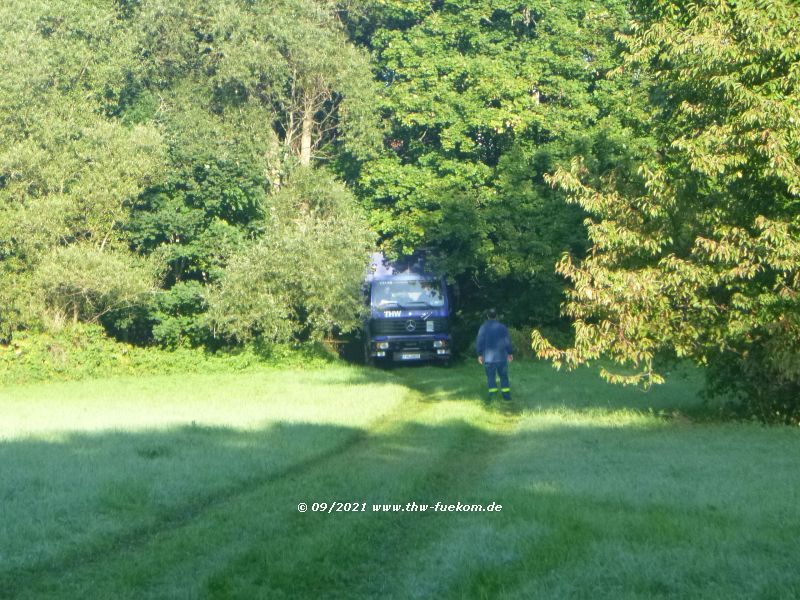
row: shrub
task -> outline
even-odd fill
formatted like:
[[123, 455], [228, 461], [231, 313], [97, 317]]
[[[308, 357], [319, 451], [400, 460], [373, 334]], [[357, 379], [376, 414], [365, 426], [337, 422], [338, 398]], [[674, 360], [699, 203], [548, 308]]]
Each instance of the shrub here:
[[509, 332], [513, 346], [515, 359], [531, 359], [535, 358], [535, 353], [532, 348], [530, 330], [528, 329], [521, 329], [510, 327]]
[[218, 335], [240, 341], [262, 338], [275, 342], [309, 339], [319, 340], [335, 329], [344, 333], [360, 326], [363, 307], [361, 286], [373, 239], [363, 215], [347, 188], [316, 170], [312, 173], [299, 173], [293, 182], [270, 199], [268, 214], [263, 223], [264, 233], [244, 250], [233, 255], [218, 283], [208, 295], [210, 322]]
[[62, 322], [66, 319], [96, 322], [103, 315], [114, 309], [144, 302], [155, 291], [156, 275], [152, 266], [138, 257], [125, 251], [103, 250], [90, 245], [77, 244], [57, 249], [50, 253], [37, 268], [34, 277], [36, 288], [42, 296], [43, 302], [51, 321]]
[[119, 342], [107, 337], [102, 327], [98, 325], [74, 324], [55, 332], [35, 333], [28, 331], [15, 333], [10, 344], [0, 347], [0, 381], [11, 384], [16, 384], [50, 380], [71, 380], [128, 375], [243, 371], [252, 369], [276, 367], [318, 368], [333, 360], [333, 354], [320, 344], [284, 345], [255, 342], [235, 350], [211, 352], [195, 348], [180, 348], [173, 350], [139, 347]]
[[800, 424], [800, 350], [797, 339], [789, 340], [780, 335], [772, 335], [759, 338], [744, 345], [742, 349], [732, 348], [713, 357], [708, 365], [705, 395], [710, 402], [718, 404], [722, 410], [732, 416], [743, 418], [754, 418], [767, 423]]
[[152, 314], [156, 322], [153, 328], [153, 339], [160, 345], [167, 348], [176, 348], [184, 346], [194, 347], [204, 345], [210, 341], [211, 333], [207, 325], [207, 320], [204, 313], [207, 307], [205, 296], [204, 286], [200, 283], [195, 281], [177, 282], [172, 288], [157, 295], [155, 303], [157, 310]]

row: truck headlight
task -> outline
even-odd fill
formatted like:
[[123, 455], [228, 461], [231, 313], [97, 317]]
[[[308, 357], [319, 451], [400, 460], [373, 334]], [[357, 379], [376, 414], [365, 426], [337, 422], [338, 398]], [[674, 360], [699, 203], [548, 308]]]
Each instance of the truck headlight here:
[[385, 350], [389, 348], [389, 343], [387, 342], [377, 342], [376, 344], [376, 348], [380, 350]]
[[435, 340], [433, 343], [433, 347], [436, 348], [443, 348], [447, 346], [447, 341], [445, 340]]

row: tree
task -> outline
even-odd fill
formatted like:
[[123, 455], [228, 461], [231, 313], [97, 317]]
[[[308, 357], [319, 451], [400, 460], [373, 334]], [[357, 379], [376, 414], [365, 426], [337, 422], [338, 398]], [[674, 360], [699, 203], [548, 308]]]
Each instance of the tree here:
[[682, 6], [666, 0], [648, 4], [644, 22], [626, 40], [629, 49], [624, 70], [644, 70], [655, 79], [651, 94], [659, 115], [654, 121], [660, 146], [642, 165], [639, 192], [620, 188], [612, 178], [599, 185], [586, 185], [580, 160], [550, 179], [592, 216], [588, 229], [593, 248], [582, 262], [565, 255], [557, 269], [572, 282], [565, 311], [575, 322], [575, 346], [558, 351], [536, 333], [533, 338], [540, 355], [571, 366], [605, 355], [637, 370], [631, 375], [604, 373], [612, 381], [649, 385], [663, 380], [653, 367], [659, 352], [671, 352], [714, 367], [711, 373], [740, 373], [726, 381], [716, 380], [716, 390], [748, 396], [758, 414], [783, 420], [797, 419], [800, 376], [799, 336], [800, 198], [800, 6], [789, 0], [765, 2], [707, 0]]
[[93, 10], [76, 1], [67, 3], [58, 17], [53, 17], [46, 2], [4, 6], [0, 17], [7, 32], [0, 47], [7, 70], [0, 88], [3, 148], [0, 157], [0, 206], [5, 213], [1, 237], [14, 247], [14, 255], [34, 258], [40, 250], [79, 239], [103, 248], [117, 238], [120, 224], [126, 214], [124, 203], [154, 179], [162, 152], [160, 135], [155, 128], [141, 125], [127, 127], [107, 116], [107, 111], [119, 93], [119, 83], [131, 66], [124, 47], [129, 33], [115, 21], [112, 2]]
[[363, 307], [361, 287], [373, 240], [365, 219], [352, 196], [344, 187], [322, 172], [311, 173], [300, 170], [286, 186], [269, 201], [264, 224], [264, 234], [232, 257], [221, 279], [209, 295], [210, 319], [217, 334], [243, 341], [257, 337], [270, 342], [284, 342], [292, 340], [319, 339], [334, 329], [345, 332], [360, 326]]
[[389, 253], [408, 254], [421, 247], [426, 248], [433, 263], [458, 281], [469, 303], [466, 310], [477, 312], [490, 303], [504, 304], [513, 323], [558, 321], [558, 280], [552, 276], [552, 265], [565, 249], [580, 255], [586, 245], [581, 211], [562, 202], [562, 193], [547, 186], [542, 176], [578, 152], [589, 152], [602, 168], [606, 154], [620, 156], [634, 152], [638, 142], [628, 123], [636, 118], [609, 114], [611, 89], [624, 83], [604, 81], [604, 73], [618, 64], [613, 34], [628, 18], [624, 1], [592, 1], [520, 2], [516, 0], [430, 3], [375, 0], [366, 18], [353, 19], [350, 30], [372, 49], [383, 88], [382, 111], [389, 129], [384, 153], [379, 159], [367, 161], [360, 170], [357, 189], [371, 209], [372, 222]]
[[[17, 328], [32, 326], [67, 311], [72, 319], [101, 320], [110, 331], [138, 342], [159, 341], [171, 344], [201, 340], [206, 304], [198, 288], [215, 283], [226, 271], [229, 260], [254, 244], [274, 224], [263, 213], [269, 194], [279, 191], [299, 164], [306, 168], [339, 154], [364, 155], [375, 140], [374, 87], [367, 54], [349, 43], [334, 2], [323, 0], [278, 0], [274, 2], [178, 0], [64, 0], [56, 14], [44, 0], [13, 1], [0, 6], [0, 54], [6, 71], [0, 87], [0, 331], [5, 339]], [[166, 264], [162, 294], [139, 294], [153, 285], [152, 271], [144, 265]], [[117, 268], [121, 287], [114, 288], [108, 278]]]
[[5, 67], [0, 86], [0, 287], [5, 297], [0, 304], [0, 336], [7, 338], [17, 327], [32, 323], [40, 316], [36, 312], [37, 302], [29, 302], [29, 294], [42, 290], [31, 289], [31, 275], [39, 264], [63, 248], [76, 244], [93, 252], [114, 251], [122, 247], [121, 226], [127, 214], [126, 203], [158, 178], [158, 167], [163, 156], [162, 138], [157, 128], [147, 124], [125, 125], [109, 114], [121, 94], [121, 85], [131, 68], [130, 33], [116, 18], [115, 2], [86, 3], [72, 0], [62, 3], [55, 15], [49, 2], [5, 2], [0, 7], [0, 59]]
[[193, 282], [213, 286], [226, 273], [229, 261], [253, 249], [256, 240], [279, 245], [271, 226], [290, 236], [293, 231], [264, 217], [270, 194], [279, 193], [297, 168], [313, 168], [340, 153], [364, 155], [375, 137], [374, 88], [367, 54], [349, 43], [333, 3], [322, 1], [249, 2], [230, 0], [216, 3], [149, 0], [133, 4], [123, 17], [140, 33], [136, 42], [137, 54], [143, 58], [127, 83], [117, 113], [124, 122], [157, 122], [169, 147], [164, 179], [143, 192], [132, 205], [126, 229], [131, 247], [139, 253], [156, 255], [168, 265], [164, 292], [145, 310], [124, 311], [109, 316], [109, 327], [120, 335], [167, 344], [210, 342], [205, 301]]
[[349, 43], [338, 16], [336, 3], [323, 0], [277, 0], [269, 2], [246, 2], [242, 0], [226, 0], [212, 4], [199, 0], [184, 2], [144, 1], [132, 13], [132, 19], [142, 29], [141, 44], [150, 65], [141, 73], [149, 86], [188, 80], [207, 89], [208, 106], [217, 112], [232, 109], [249, 112], [262, 129], [277, 136], [281, 146], [271, 148], [263, 156], [268, 163], [267, 176], [278, 188], [288, 159], [293, 159], [310, 166], [313, 156], [329, 158], [336, 144], [360, 155], [375, 143], [374, 90], [367, 55]]

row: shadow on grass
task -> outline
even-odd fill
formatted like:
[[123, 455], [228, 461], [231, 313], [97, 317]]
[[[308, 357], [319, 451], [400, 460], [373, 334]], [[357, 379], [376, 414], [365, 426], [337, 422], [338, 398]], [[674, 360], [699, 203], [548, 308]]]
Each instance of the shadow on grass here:
[[[56, 441], [17, 440], [0, 444], [2, 527], [0, 542], [0, 596], [28, 598], [139, 597], [295, 598], [328, 597], [540, 597], [645, 595], [723, 597], [786, 594], [800, 589], [800, 575], [790, 565], [800, 548], [800, 525], [784, 517], [795, 513], [800, 484], [792, 460], [799, 446], [796, 431], [754, 428], [590, 427], [550, 424], [508, 435], [455, 420], [435, 425], [407, 423], [383, 435], [341, 426], [279, 423], [264, 429], [246, 430], [192, 426], [137, 433], [68, 434]], [[468, 513], [406, 510], [408, 504], [500, 503], [501, 513]], [[363, 504], [363, 512], [326, 512], [335, 501]], [[400, 506], [402, 510], [375, 510], [375, 505]], [[297, 512], [302, 501], [310, 511]]]
[[[578, 412], [626, 410], [667, 415], [686, 415], [696, 418], [706, 417], [708, 412], [700, 395], [703, 374], [694, 368], [683, 367], [670, 374], [665, 384], [646, 390], [609, 384], [600, 379], [598, 368], [583, 367], [574, 371], [557, 371], [548, 362], [525, 360], [509, 364], [510, 381], [514, 401], [510, 406], [496, 401], [492, 406], [500, 412], [517, 412], [521, 410], [569, 410]], [[421, 402], [461, 401], [486, 402], [487, 384], [483, 368], [474, 361], [464, 361], [449, 368], [422, 365], [406, 366], [395, 369], [388, 375], [377, 373], [375, 377], [392, 377], [418, 392]]]
[[35, 439], [0, 442], [0, 496], [2, 500], [3, 530], [0, 539], [0, 593], [27, 572], [59, 572], [76, 567], [106, 553], [142, 543], [152, 535], [180, 527], [212, 507], [278, 479], [293, 476], [346, 450], [365, 436], [362, 429], [337, 426], [277, 422], [264, 429], [241, 430], [232, 428], [189, 425], [168, 429], [137, 432], [71, 433], [56, 435], [54, 442]]

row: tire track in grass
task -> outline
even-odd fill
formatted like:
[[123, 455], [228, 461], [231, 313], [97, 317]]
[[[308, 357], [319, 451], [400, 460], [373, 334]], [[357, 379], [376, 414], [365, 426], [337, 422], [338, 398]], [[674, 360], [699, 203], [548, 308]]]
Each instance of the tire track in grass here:
[[[257, 569], [265, 564], [262, 548], [243, 552], [236, 548], [198, 548], [187, 558], [163, 552], [192, 540], [191, 533], [205, 530], [212, 536], [227, 516], [241, 520], [241, 515], [258, 518], [253, 509], [269, 504], [282, 505], [302, 481], [319, 496], [327, 492], [317, 482], [360, 462], [374, 467], [375, 455], [392, 451], [392, 446], [422, 442], [435, 448], [442, 426], [416, 426], [410, 423], [435, 410], [436, 404], [423, 403], [424, 391], [411, 390], [401, 402], [364, 429], [353, 431], [335, 448], [275, 472], [214, 493], [197, 502], [172, 509], [155, 524], [79, 549], [58, 561], [18, 569], [0, 576], [0, 591], [13, 586], [35, 598], [38, 591], [64, 590], [58, 585], [68, 580], [73, 589], [87, 589], [114, 565], [122, 570], [120, 581], [107, 583], [122, 588], [123, 594], [131, 595], [128, 587], [152, 589], [159, 579], [166, 581], [168, 565], [207, 563], [218, 569], [217, 557], [226, 564], [218, 574], [202, 573], [209, 583], [206, 591], [213, 596], [241, 583], [243, 566], [245, 579], [255, 574], [253, 589], [260, 592], [273, 577]], [[375, 581], [374, 572], [390, 573], [397, 580], [391, 557], [399, 546], [411, 551], [425, 539], [410, 525], [408, 513], [384, 514], [354, 523], [355, 527], [342, 531], [345, 521], [323, 523], [322, 533], [331, 533], [325, 543], [314, 543], [315, 530], [307, 530], [310, 515], [291, 513], [290, 523], [277, 527], [277, 532], [289, 534], [278, 540], [278, 554], [290, 554], [295, 534], [311, 539], [312, 549], [299, 563], [290, 561], [284, 574], [286, 596], [293, 597], [305, 569], [312, 581], [326, 581], [348, 595], [360, 587], [360, 595], [375, 595], [387, 586]], [[467, 495], [508, 440], [495, 432], [511, 430], [519, 418], [515, 415], [489, 414], [489, 431], [463, 422], [445, 424], [449, 437], [442, 453], [424, 465], [402, 460], [377, 480], [358, 486], [351, 468], [350, 479], [342, 482], [343, 489], [360, 489], [363, 496], [386, 483], [385, 478], [400, 480], [401, 485], [385, 488], [396, 498], [426, 495], [432, 499]], [[356, 570], [329, 560], [330, 554], [341, 555], [344, 549], [350, 561], [360, 554], [362, 566]], [[427, 538], [437, 538], [442, 531], [458, 526], [450, 514], [438, 516], [448, 520], [443, 528], [429, 530]], [[319, 563], [327, 561], [333, 569], [325, 578], [318, 571]], [[126, 556], [135, 563], [137, 571], [125, 571]], [[158, 557], [160, 549], [163, 559], [155, 564], [150, 556]], [[237, 514], [235, 507], [244, 505], [246, 512]]]
[[[398, 536], [385, 540], [383, 557], [376, 566], [392, 573], [396, 588], [387, 590], [378, 585], [363, 589], [364, 597], [378, 597], [386, 593], [398, 595], [410, 598], [444, 597], [454, 591], [443, 571], [449, 567], [448, 560], [454, 557], [460, 577], [476, 565], [465, 565], [464, 560], [485, 561], [488, 557], [482, 555], [481, 540], [475, 535], [490, 529], [494, 534], [503, 527], [506, 513], [433, 513], [424, 516], [436, 520], [436, 527], [425, 527], [425, 520], [421, 530], [403, 526], [403, 516], [398, 517]], [[486, 427], [465, 427], [459, 443], [450, 448], [419, 484], [419, 490], [428, 490], [427, 496], [434, 500], [439, 499], [486, 505], [494, 501], [504, 503], [487, 484], [487, 474], [509, 443], [513, 443], [513, 433], [521, 419], [521, 412], [513, 405], [502, 405], [500, 410], [491, 409], [487, 414]], [[421, 561], [435, 564], [428, 578], [418, 576]], [[397, 552], [398, 542], [405, 551]], [[398, 554], [408, 559], [397, 561]], [[454, 556], [444, 556], [449, 550]], [[454, 597], [464, 597], [459, 593]]]
[[219, 489], [194, 502], [173, 507], [160, 513], [155, 522], [95, 541], [86, 546], [66, 553], [57, 559], [48, 559], [32, 565], [11, 569], [0, 573], [0, 598], [13, 597], [12, 593], [18, 593], [27, 587], [26, 583], [32, 583], [48, 576], [53, 576], [99, 562], [110, 554], [131, 550], [171, 531], [176, 530], [201, 517], [205, 512], [261, 487], [301, 473], [330, 456], [344, 453], [364, 439], [364, 432], [354, 432], [342, 443], [328, 451], [325, 455], [316, 455], [288, 466], [264, 477], [246, 479], [234, 485]]
[[[397, 568], [404, 565], [403, 556], [415, 553], [463, 525], [463, 521], [451, 513], [382, 512], [357, 515], [320, 515], [310, 524], [310, 515], [294, 515], [292, 529], [298, 532], [295, 543], [304, 550], [301, 556], [287, 560], [282, 555], [284, 549], [266, 546], [249, 550], [210, 579], [208, 590], [212, 597], [224, 597], [238, 587], [240, 596], [265, 595], [281, 597], [407, 597], [406, 593], [397, 592], [406, 584], [409, 574]], [[382, 487], [385, 503], [452, 501], [462, 500], [485, 504], [491, 499], [475, 493], [493, 460], [509, 441], [508, 434], [519, 420], [519, 415], [488, 414], [490, 427], [485, 429], [463, 422], [451, 422], [442, 427], [401, 426], [371, 437], [368, 442], [332, 459], [324, 468], [339, 474], [347, 469], [372, 473], [372, 477], [356, 482], [343, 482], [343, 486], [354, 486], [361, 495]], [[443, 448], [427, 461], [400, 459], [393, 467], [376, 473], [374, 457], [384, 455], [386, 448], [393, 449], [401, 442], [436, 447], [446, 435]], [[421, 401], [422, 392], [414, 392], [416, 420], [424, 420], [425, 414], [436, 410], [435, 405]], [[347, 467], [336, 464], [345, 461]]]
[[[84, 546], [66, 552], [57, 558], [48, 558], [33, 564], [0, 571], [0, 598], [13, 597], [35, 583], [47, 578], [100, 562], [110, 555], [132, 550], [170, 532], [177, 530], [202, 517], [205, 513], [239, 497], [289, 478], [297, 477], [338, 456], [345, 454], [369, 438], [369, 429], [353, 429], [341, 428], [347, 432], [344, 440], [339, 444], [264, 476], [245, 479], [234, 485], [218, 489], [192, 502], [171, 507], [159, 513], [154, 522], [94, 541]], [[379, 427], [384, 423], [394, 422], [399, 414], [405, 413], [405, 399], [394, 408], [373, 420], [367, 427]]]

